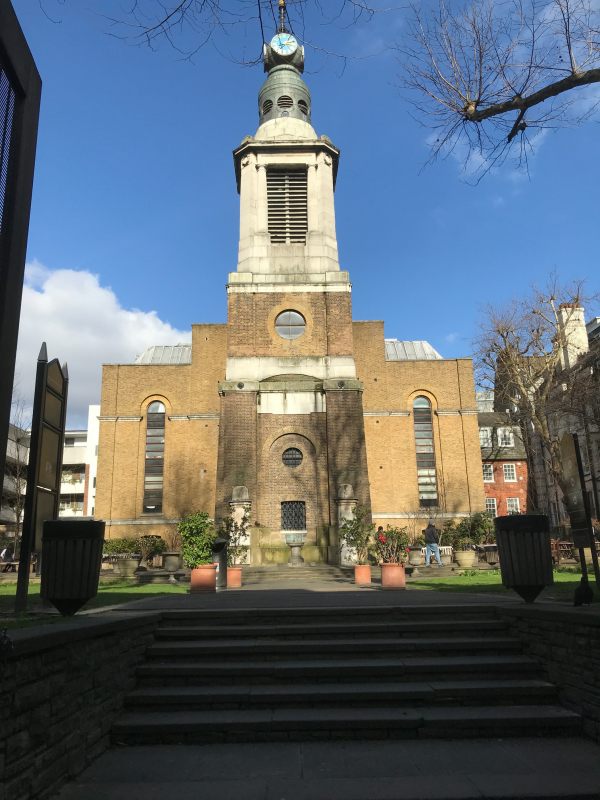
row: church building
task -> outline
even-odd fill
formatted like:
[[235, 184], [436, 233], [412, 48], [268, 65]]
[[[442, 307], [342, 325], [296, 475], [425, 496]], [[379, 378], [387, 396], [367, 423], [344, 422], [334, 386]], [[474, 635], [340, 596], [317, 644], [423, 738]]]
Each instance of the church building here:
[[438, 519], [459, 517], [485, 508], [473, 372], [471, 359], [443, 359], [428, 342], [385, 339], [383, 321], [353, 322], [350, 277], [339, 265], [334, 198], [340, 152], [327, 136], [317, 134], [311, 124], [311, 95], [303, 79], [304, 50], [283, 25], [264, 50], [266, 78], [258, 97], [259, 127], [234, 150], [235, 175], [241, 202], [238, 269], [228, 275], [226, 324], [192, 324], [192, 343], [165, 347], [154, 343], [134, 363], [103, 366], [96, 514], [107, 521], [107, 536], [169, 535], [184, 514], [203, 509], [220, 520], [242, 506], [248, 510], [251, 525], [249, 558], [254, 565], [288, 561], [285, 533], [301, 531], [307, 540], [302, 553], [307, 562], [339, 563], [338, 525], [357, 503], [370, 509], [375, 525], [412, 525], [418, 532], [432, 512]]

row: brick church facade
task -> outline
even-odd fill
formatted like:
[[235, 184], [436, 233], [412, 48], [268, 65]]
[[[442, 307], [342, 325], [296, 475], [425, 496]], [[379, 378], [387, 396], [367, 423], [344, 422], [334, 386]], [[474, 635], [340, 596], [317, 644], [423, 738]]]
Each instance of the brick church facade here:
[[235, 150], [234, 159], [240, 202], [239, 266], [227, 279], [228, 315], [226, 324], [193, 324], [191, 345], [151, 346], [135, 363], [103, 366], [96, 515], [105, 519], [109, 537], [166, 534], [186, 512], [203, 509], [221, 519], [241, 502], [248, 508], [251, 522], [250, 557], [255, 564], [287, 561], [286, 531], [304, 533], [306, 561], [339, 562], [338, 526], [356, 502], [371, 509], [374, 523], [405, 525], [407, 520], [425, 519], [431, 512], [452, 518], [485, 508], [472, 364], [469, 359], [444, 359], [427, 343], [384, 339], [383, 321], [353, 322], [349, 274], [339, 268], [335, 223], [334, 194], [339, 152], [327, 137], [317, 135], [311, 124], [310, 94], [303, 80], [303, 48], [282, 29], [264, 49], [267, 78], [259, 94], [259, 129]]

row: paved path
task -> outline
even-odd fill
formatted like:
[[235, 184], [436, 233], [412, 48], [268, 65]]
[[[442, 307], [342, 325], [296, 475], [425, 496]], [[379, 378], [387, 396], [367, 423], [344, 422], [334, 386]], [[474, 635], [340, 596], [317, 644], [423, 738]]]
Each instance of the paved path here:
[[547, 798], [600, 798], [600, 747], [584, 739], [525, 739], [508, 740], [370, 741], [169, 746], [114, 748], [103, 755], [74, 782], [64, 787], [56, 800], [438, 800], [487, 798], [523, 800]]

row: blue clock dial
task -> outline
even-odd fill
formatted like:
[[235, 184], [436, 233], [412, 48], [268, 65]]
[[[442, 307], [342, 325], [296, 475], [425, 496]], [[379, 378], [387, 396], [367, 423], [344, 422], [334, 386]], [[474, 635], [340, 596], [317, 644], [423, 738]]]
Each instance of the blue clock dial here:
[[298, 46], [296, 39], [291, 34], [285, 33], [278, 33], [273, 38], [270, 43], [273, 50], [283, 56], [288, 56], [294, 53]]

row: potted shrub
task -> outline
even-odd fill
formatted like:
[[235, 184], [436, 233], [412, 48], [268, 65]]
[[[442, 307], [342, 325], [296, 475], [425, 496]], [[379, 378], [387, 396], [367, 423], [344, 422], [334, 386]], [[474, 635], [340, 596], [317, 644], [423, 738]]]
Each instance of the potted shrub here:
[[178, 527], [182, 542], [182, 554], [184, 562], [191, 570], [191, 579], [190, 592], [216, 591], [216, 565], [213, 559], [213, 547], [216, 537], [216, 533], [213, 520], [206, 512], [193, 512], [180, 520]]
[[405, 571], [404, 562], [407, 552], [409, 538], [406, 528], [392, 527], [388, 525], [385, 531], [379, 531], [375, 537], [375, 549], [381, 564], [381, 582], [383, 588], [394, 589], [405, 588]]
[[139, 549], [138, 540], [132, 537], [125, 537], [105, 540], [103, 548], [103, 555], [115, 557], [117, 569], [121, 577], [127, 578], [133, 576], [139, 564], [141, 556]]
[[424, 564], [425, 560], [422, 550], [425, 545], [425, 541], [423, 536], [418, 536], [410, 543], [408, 557], [408, 563], [412, 566], [420, 566]]
[[479, 545], [493, 537], [494, 525], [493, 520], [487, 512], [477, 512], [462, 520], [455, 526], [453, 540], [454, 554], [457, 564], [462, 568], [471, 568], [476, 565], [477, 561], [476, 545]]
[[353, 551], [356, 556], [356, 564], [354, 568], [355, 578], [355, 583], [359, 585], [366, 585], [371, 583], [371, 567], [368, 561], [368, 554], [369, 546], [374, 529], [374, 525], [370, 521], [370, 510], [358, 505], [354, 511], [353, 518], [345, 520], [339, 531], [340, 541]]
[[231, 514], [223, 520], [220, 527], [220, 535], [227, 539], [227, 588], [240, 588], [242, 584], [242, 564], [246, 563], [249, 520], [249, 515], [247, 510], [245, 510], [239, 524]]
[[139, 566], [140, 569], [148, 569], [148, 560], [153, 559], [156, 555], [160, 555], [166, 551], [166, 544], [161, 536], [148, 534], [139, 537], [137, 540], [138, 549], [141, 554], [141, 560]]
[[472, 568], [475, 566], [477, 559], [477, 553], [474, 547], [474, 542], [472, 538], [463, 534], [459, 534], [453, 542], [454, 556], [456, 562], [460, 568]]
[[165, 533], [166, 548], [162, 555], [163, 568], [168, 572], [174, 573], [182, 568], [181, 543], [181, 536], [178, 527], [170, 526]]

